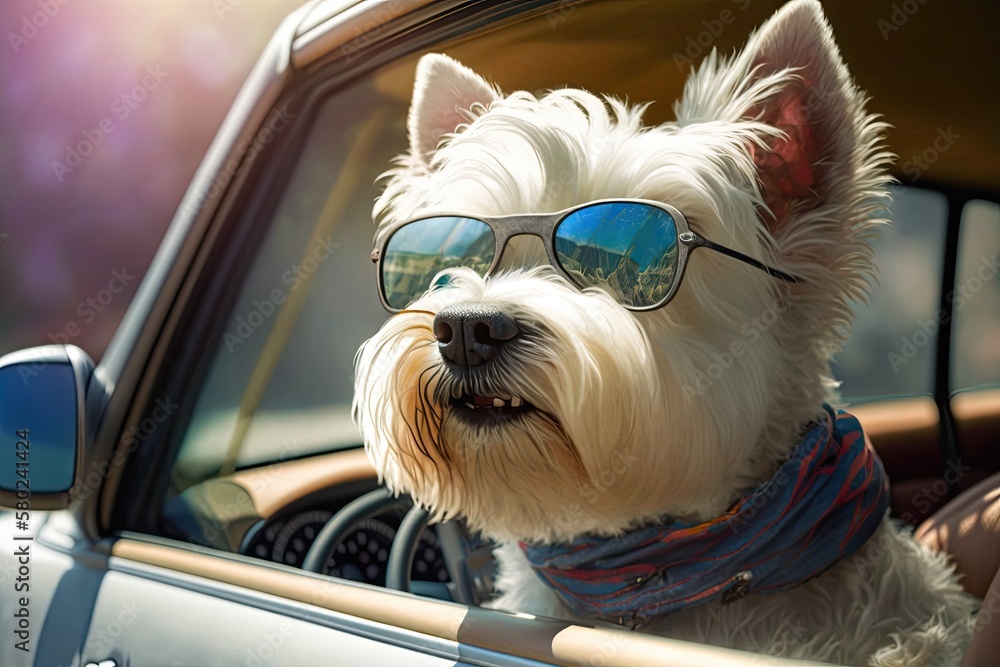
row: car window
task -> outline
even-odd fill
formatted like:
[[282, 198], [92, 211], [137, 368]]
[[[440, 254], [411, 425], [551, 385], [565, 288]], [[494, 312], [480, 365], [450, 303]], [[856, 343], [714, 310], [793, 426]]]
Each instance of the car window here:
[[178, 492], [199, 481], [243, 467], [357, 445], [361, 440], [351, 419], [353, 356], [363, 340], [374, 333], [387, 316], [378, 302], [370, 253], [373, 235], [370, 210], [377, 191], [375, 180], [405, 146], [405, 103], [377, 92], [370, 77], [324, 102], [313, 120], [291, 177], [268, 224], [266, 234], [230, 313], [221, 338], [204, 342], [214, 350], [175, 462], [172, 484]]
[[952, 296], [954, 312], [951, 371], [951, 386], [954, 391], [1000, 384], [1000, 264], [1000, 204], [979, 200], [971, 200], [963, 207], [957, 262], [955, 289]]
[[892, 188], [892, 199], [889, 208], [891, 224], [878, 227], [872, 240], [878, 276], [869, 303], [858, 305], [851, 335], [834, 366], [835, 377], [842, 381], [841, 393], [847, 401], [854, 402], [877, 398], [932, 394], [934, 386], [935, 348], [933, 341], [938, 326], [936, 315], [939, 311], [948, 210], [948, 203], [945, 195], [932, 190], [898, 186]]

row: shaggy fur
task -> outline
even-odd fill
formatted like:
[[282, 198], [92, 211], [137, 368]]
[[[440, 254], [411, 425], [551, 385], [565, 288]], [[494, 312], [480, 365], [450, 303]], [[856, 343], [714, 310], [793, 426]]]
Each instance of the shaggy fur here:
[[[711, 54], [690, 77], [671, 124], [643, 126], [643, 108], [577, 90], [504, 94], [445, 55], [429, 55], [420, 61], [408, 126], [412, 150], [400, 158], [374, 211], [380, 234], [398, 220], [444, 211], [486, 216], [555, 211], [600, 198], [648, 198], [676, 206], [697, 232], [801, 278], [798, 284], [783, 283], [748, 265], [705, 249], [694, 253], [678, 294], [666, 307], [649, 313], [630, 313], [599, 289], [579, 291], [550, 269], [538, 238], [513, 238], [498, 273], [484, 280], [465, 268], [453, 271], [450, 287], [429, 292], [391, 320], [358, 352], [355, 409], [369, 455], [390, 489], [409, 493], [439, 519], [457, 517], [501, 543], [498, 609], [573, 618], [529, 568], [516, 541], [564, 541], [588, 533], [611, 535], [668, 516], [700, 521], [722, 514], [743, 491], [768, 479], [798, 442], [802, 428], [837, 398], [829, 363], [849, 333], [852, 302], [864, 298], [874, 269], [868, 235], [883, 213], [889, 156], [881, 145], [884, 124], [864, 112], [865, 99], [850, 79], [817, 1], [798, 0], [783, 7], [733, 59]], [[975, 600], [963, 594], [951, 566], [887, 520], [865, 547], [815, 579], [780, 595], [753, 595], [729, 605], [705, 605], [669, 615], [643, 628], [646, 632], [777, 655], [829, 660], [855, 665], [957, 665], [970, 633]], [[465, 302], [501, 304], [515, 317], [522, 335], [480, 374], [448, 373], [431, 327], [440, 308]], [[523, 399], [539, 408], [520, 419], [474, 426], [451, 416], [449, 398], [465, 393]]]

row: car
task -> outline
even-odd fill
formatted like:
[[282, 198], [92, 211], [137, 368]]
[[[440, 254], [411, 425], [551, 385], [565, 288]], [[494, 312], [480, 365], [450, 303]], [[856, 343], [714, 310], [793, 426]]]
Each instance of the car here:
[[[575, 86], [638, 100], [655, 100], [647, 122], [666, 121], [689, 69], [711, 50], [738, 46], [780, 3], [607, 0], [325, 0], [305, 5], [282, 24], [251, 74], [200, 167], [123, 322], [98, 365], [74, 345], [52, 345], [15, 352], [0, 359], [0, 508], [0, 629], [0, 665], [9, 666], [328, 665], [790, 665], [803, 663], [638, 634], [598, 621], [588, 626], [480, 607], [493, 591], [490, 545], [455, 521], [424, 527], [424, 517], [384, 491], [363, 450], [351, 413], [354, 352], [385, 321], [373, 275], [371, 209], [378, 177], [405, 146], [406, 115], [417, 58], [432, 50], [453, 55], [508, 90]], [[838, 375], [892, 480], [893, 513], [915, 526], [957, 493], [1000, 469], [999, 253], [1000, 249], [1000, 134], [995, 130], [997, 71], [989, 67], [997, 9], [907, 2], [829, 7], [828, 13], [852, 74], [891, 124], [890, 147], [898, 156], [892, 213], [896, 223], [875, 242], [883, 277], [870, 307], [861, 307], [851, 343], [838, 358]]]

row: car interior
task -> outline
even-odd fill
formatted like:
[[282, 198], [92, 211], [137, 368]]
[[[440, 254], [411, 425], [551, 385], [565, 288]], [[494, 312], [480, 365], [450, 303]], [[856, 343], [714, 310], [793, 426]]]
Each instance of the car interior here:
[[[227, 203], [231, 211], [202, 252], [184, 290], [197, 297], [175, 317], [160, 353], [172, 370], [150, 378], [144, 396], [171, 398], [180, 405], [169, 426], [152, 434], [131, 459], [118, 492], [136, 500], [105, 508], [105, 526], [123, 536], [112, 553], [223, 580], [420, 631], [552, 661], [571, 662], [573, 652], [595, 640], [569, 624], [511, 617], [475, 608], [493, 595], [491, 545], [456, 521], [426, 526], [426, 514], [385, 492], [366, 457], [352, 415], [354, 354], [388, 317], [378, 300], [372, 263], [371, 205], [378, 194], [378, 178], [405, 148], [405, 121], [417, 59], [428, 50], [448, 53], [509, 91], [574, 86], [652, 104], [647, 123], [668, 122], [688, 72], [712, 46], [729, 53], [779, 5], [776, 1], [695, 3], [618, 0], [611, 2], [571, 2], [516, 13], [500, 2], [491, 16], [458, 29], [462, 15], [427, 28], [421, 37], [392, 41], [364, 66], [344, 71], [344, 49], [355, 35], [321, 36], [300, 58], [291, 90], [274, 104], [298, 120], [269, 142], [243, 174], [254, 186]], [[898, 155], [890, 226], [874, 240], [881, 277], [869, 304], [860, 304], [851, 342], [835, 361], [842, 394], [874, 443], [891, 480], [893, 516], [916, 527], [954, 496], [1000, 470], [1000, 337], [1000, 285], [995, 261], [1000, 248], [1000, 148], [990, 101], [1000, 90], [951, 85], [957, 95], [927, 94], [927, 81], [942, 73], [961, 78], [960, 62], [986, 57], [988, 46], [962, 35], [936, 32], [935, 21], [917, 19], [885, 41], [868, 8], [840, 3], [827, 9], [845, 59], [861, 88], [870, 92], [869, 109], [891, 121], [890, 149]], [[655, 655], [657, 641], [636, 636], [616, 656]], [[411, 591], [417, 598], [381, 597], [383, 588]], [[429, 600], [453, 601], [471, 607], [435, 606]]]

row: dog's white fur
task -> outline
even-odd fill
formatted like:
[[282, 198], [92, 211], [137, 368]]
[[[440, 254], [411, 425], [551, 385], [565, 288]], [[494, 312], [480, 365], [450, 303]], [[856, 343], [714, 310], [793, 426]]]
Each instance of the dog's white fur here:
[[[578, 90], [503, 95], [476, 74], [443, 55], [429, 55], [420, 61], [408, 126], [412, 148], [391, 172], [374, 214], [380, 229], [418, 214], [461, 211], [475, 216], [550, 211], [601, 198], [642, 198], [666, 202], [681, 210], [697, 232], [802, 278], [798, 284], [785, 284], [744, 263], [704, 249], [693, 254], [680, 291], [667, 307], [648, 313], [630, 313], [599, 289], [581, 292], [551, 271], [537, 238], [515, 237], [505, 253], [502, 272], [484, 280], [467, 270], [454, 271], [450, 288], [434, 290], [391, 319], [358, 353], [355, 408], [370, 456], [390, 489], [407, 492], [441, 518], [457, 517], [501, 543], [498, 609], [574, 618], [529, 569], [516, 541], [570, 540], [585, 533], [612, 535], [667, 515], [701, 521], [722, 514], [743, 491], [769, 478], [837, 389], [828, 363], [848, 334], [852, 301], [864, 298], [873, 269], [868, 236], [883, 209], [889, 159], [880, 142], [885, 125], [864, 112], [865, 98], [852, 83], [817, 1], [798, 0], [785, 6], [730, 60], [712, 53], [690, 77], [672, 123], [644, 128], [643, 109]], [[864, 548], [813, 580], [782, 594], [752, 595], [731, 605], [705, 605], [659, 618], [643, 631], [770, 654], [876, 665], [957, 665], [970, 633], [975, 600], [962, 592], [951, 566], [887, 520]], [[447, 396], [453, 392], [432, 329], [433, 313], [463, 301], [502, 304], [513, 314], [523, 334], [486, 373], [460, 387], [468, 393], [524, 397], [540, 410], [521, 420], [474, 427], [450, 417]]]

